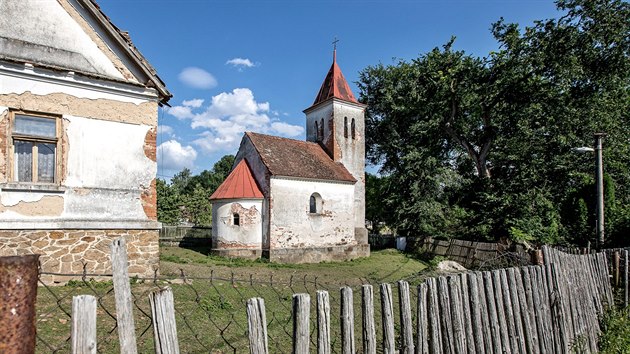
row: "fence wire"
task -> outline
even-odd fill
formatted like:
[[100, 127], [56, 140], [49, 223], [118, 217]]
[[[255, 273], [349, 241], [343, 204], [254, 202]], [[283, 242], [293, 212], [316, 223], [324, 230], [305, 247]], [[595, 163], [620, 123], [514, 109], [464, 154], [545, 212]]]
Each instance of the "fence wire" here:
[[[365, 279], [349, 279], [346, 284], [330, 284], [313, 276], [291, 277], [280, 282], [272, 276], [262, 278], [254, 274], [247, 276], [237, 276], [233, 273], [221, 274], [211, 271], [208, 277], [190, 277], [182, 270], [179, 276], [155, 276], [151, 278], [131, 278], [131, 285], [138, 352], [145, 353], [154, 351], [151, 311], [148, 299], [150, 293], [168, 286], [173, 289], [180, 353], [249, 353], [247, 334], [246, 301], [254, 296], [265, 299], [268, 327], [270, 353], [291, 353], [293, 324], [292, 313], [292, 295], [298, 293], [309, 293], [311, 298], [311, 340], [316, 341], [316, 291], [325, 290], [329, 292], [331, 312], [331, 341], [333, 353], [341, 353], [340, 312], [340, 287], [349, 286], [354, 292], [355, 339], [358, 344], [361, 339], [361, 285], [370, 283]], [[113, 353], [119, 351], [114, 292], [111, 274], [65, 274], [41, 272], [37, 303], [37, 353], [68, 353], [70, 348], [72, 296], [87, 294], [97, 298], [97, 353]], [[375, 321], [380, 324], [381, 316], [379, 284], [374, 283]], [[52, 275], [56, 278], [77, 279], [68, 281], [65, 285], [52, 285], [47, 281]], [[398, 308], [398, 284], [392, 283], [394, 308]], [[414, 315], [418, 292], [412, 291], [411, 301]], [[377, 339], [382, 337], [381, 326], [377, 326]], [[396, 328], [400, 320], [396, 317]]]

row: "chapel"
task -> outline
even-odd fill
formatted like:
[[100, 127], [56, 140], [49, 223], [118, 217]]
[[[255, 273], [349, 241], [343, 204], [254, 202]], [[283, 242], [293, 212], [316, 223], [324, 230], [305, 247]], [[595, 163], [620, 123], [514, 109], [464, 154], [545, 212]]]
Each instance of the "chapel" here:
[[334, 50], [332, 64], [312, 105], [304, 111], [306, 118], [306, 141], [302, 141], [250, 132], [244, 133], [231, 173], [211, 197], [213, 217], [212, 248], [215, 254], [231, 257], [254, 258], [266, 258], [271, 261], [293, 263], [310, 263], [351, 259], [369, 256], [370, 251], [365, 223], [365, 163], [364, 104], [359, 103], [353, 94], [337, 63]]

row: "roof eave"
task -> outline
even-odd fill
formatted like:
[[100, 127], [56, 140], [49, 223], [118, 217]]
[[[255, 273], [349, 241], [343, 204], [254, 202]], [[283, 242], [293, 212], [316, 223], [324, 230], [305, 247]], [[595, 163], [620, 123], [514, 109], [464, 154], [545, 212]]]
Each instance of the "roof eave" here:
[[120, 32], [100, 9], [96, 4], [94, 0], [77, 0], [90, 14], [99, 20], [99, 21], [112, 37], [120, 46], [130, 58], [150, 80], [150, 82], [145, 84], [146, 86], [155, 88], [158, 92], [160, 96], [160, 102], [163, 104], [168, 104], [168, 102], [173, 95], [167, 90], [164, 82], [159, 77], [155, 71], [148, 63], [137, 49], [134, 50], [130, 47], [131, 43], [126, 41]]
[[348, 104], [354, 106], [358, 108], [364, 109], [368, 106], [367, 105], [362, 103], [349, 101], [335, 97], [330, 97], [330, 98], [315, 104], [311, 106], [304, 110], [303, 109], [303, 113], [307, 114], [326, 104], [330, 101], [336, 101], [342, 103]]

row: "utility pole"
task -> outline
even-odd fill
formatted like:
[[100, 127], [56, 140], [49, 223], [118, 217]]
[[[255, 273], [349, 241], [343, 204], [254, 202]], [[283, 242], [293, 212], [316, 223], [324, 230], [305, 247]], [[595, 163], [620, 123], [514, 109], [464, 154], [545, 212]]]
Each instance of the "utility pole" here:
[[597, 223], [596, 223], [598, 242], [598, 248], [600, 249], [603, 247], [605, 239], [604, 226], [604, 195], [603, 172], [603, 168], [602, 139], [607, 135], [604, 133], [594, 133], [595, 140], [596, 168], [597, 203]]

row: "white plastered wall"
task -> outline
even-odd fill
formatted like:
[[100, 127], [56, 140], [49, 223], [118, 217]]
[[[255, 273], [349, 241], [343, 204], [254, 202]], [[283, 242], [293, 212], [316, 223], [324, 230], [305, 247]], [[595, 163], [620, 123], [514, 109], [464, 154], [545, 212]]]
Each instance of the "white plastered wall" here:
[[[212, 206], [213, 218], [212, 222], [213, 226], [213, 248], [218, 249], [262, 249], [262, 199], [256, 200], [214, 200]], [[240, 225], [233, 225], [233, 216], [234, 212], [239, 214]]]
[[[271, 249], [317, 247], [322, 247], [340, 245], [351, 245], [356, 243], [354, 236], [354, 184], [301, 179], [295, 179], [272, 177], [270, 181], [271, 200], [270, 225], [270, 231]], [[314, 193], [319, 193], [323, 202], [322, 212], [318, 214], [310, 214], [309, 209], [310, 196]]]
[[[56, 190], [28, 190], [0, 184], [0, 225], [5, 228], [155, 228], [158, 223], [149, 219], [143, 207], [142, 194], [149, 190], [157, 170], [157, 163], [145, 155], [145, 141], [149, 131], [157, 125], [156, 109], [138, 109], [143, 105], [157, 106], [157, 96], [155, 91], [122, 84], [110, 84], [101, 80], [74, 77], [43, 70], [38, 71], [0, 63], [0, 117], [8, 117], [7, 112], [10, 108], [42, 111], [33, 107], [44, 102], [51, 107], [51, 111], [42, 112], [61, 116], [63, 128], [62, 135], [65, 158], [65, 179]], [[90, 116], [71, 115], [64, 111], [64, 105], [58, 101], [59, 95], [71, 97], [75, 105], [82, 105], [81, 111], [89, 112]], [[108, 111], [104, 120], [98, 109], [90, 108], [95, 102], [110, 102], [119, 106]], [[32, 94], [28, 100], [13, 99], [12, 107], [2, 106], [4, 95], [21, 95], [26, 93]], [[33, 209], [35, 203], [54, 205], [56, 211], [39, 210], [33, 213], [23, 211]]]
[[[120, 79], [125, 79], [112, 62], [98, 47], [79, 25], [57, 1], [51, 0], [25, 0], [9, 1], [0, 1], [0, 39], [19, 40], [24, 49], [20, 50], [19, 56], [29, 55], [29, 50], [43, 61], [55, 66], [73, 68], [84, 71]], [[5, 46], [17, 45], [6, 42]]]

